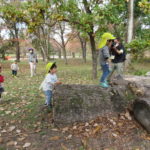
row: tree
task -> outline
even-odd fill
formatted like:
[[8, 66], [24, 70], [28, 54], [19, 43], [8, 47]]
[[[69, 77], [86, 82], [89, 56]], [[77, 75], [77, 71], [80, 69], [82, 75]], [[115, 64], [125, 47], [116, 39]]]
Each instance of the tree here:
[[28, 32], [33, 36], [34, 42], [33, 40], [34, 45], [40, 49], [44, 61], [49, 60], [50, 60], [50, 54], [52, 50], [51, 44], [50, 42], [51, 26], [52, 28], [54, 24], [55, 26], [55, 21], [54, 21], [49, 17], [52, 15], [53, 11], [53, 9], [50, 3], [44, 0], [40, 0], [42, 1], [36, 1], [30, 2], [32, 1], [27, 2], [24, 6], [24, 10], [26, 15], [24, 19], [24, 21], [26, 24], [28, 28]]
[[96, 39], [98, 35], [99, 37], [99, 33], [102, 33], [106, 31], [108, 22], [107, 20], [109, 20], [109, 22], [113, 23], [117, 21], [117, 17], [113, 16], [112, 11], [113, 10], [117, 9], [116, 6], [112, 5], [103, 4], [103, 1], [91, 0], [92, 1], [84, 0], [77, 1], [75, 0], [55, 0], [54, 3], [56, 5], [57, 9], [57, 18], [59, 15], [60, 20], [64, 21], [69, 22], [69, 24], [75, 28], [80, 32], [83, 32], [87, 34], [90, 42], [92, 57], [92, 72], [93, 78], [96, 78], [97, 76], [97, 60], [98, 52], [96, 49]]
[[[0, 5], [1, 14], [0, 16], [5, 23], [5, 24], [12, 35], [14, 40], [13, 40], [15, 44], [16, 50], [16, 60], [20, 61], [20, 52], [19, 37], [20, 27], [24, 17], [24, 13], [21, 10], [20, 4], [18, 3], [19, 4], [14, 3], [16, 4], [8, 3], [2, 3], [1, 7]], [[18, 8], [17, 9], [17, 4], [20, 7]]]

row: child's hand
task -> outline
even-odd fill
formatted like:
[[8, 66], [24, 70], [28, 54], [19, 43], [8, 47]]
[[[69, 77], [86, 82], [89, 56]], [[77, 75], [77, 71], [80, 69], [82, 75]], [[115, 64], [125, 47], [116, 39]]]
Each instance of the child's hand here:
[[63, 84], [61, 83], [63, 82], [58, 81], [54, 84], [57, 85]]

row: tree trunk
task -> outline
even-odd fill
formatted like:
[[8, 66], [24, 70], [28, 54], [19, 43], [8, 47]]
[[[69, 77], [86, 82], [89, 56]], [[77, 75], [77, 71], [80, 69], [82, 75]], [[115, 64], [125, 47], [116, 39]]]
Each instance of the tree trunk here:
[[2, 53], [2, 59], [5, 60], [5, 50], [3, 50]]
[[63, 46], [62, 51], [63, 49], [63, 55], [65, 62], [65, 64], [68, 64], [66, 54], [66, 49], [64, 45]]
[[86, 58], [87, 46], [86, 48], [87, 44], [86, 46], [86, 40], [84, 39], [78, 34], [79, 39], [81, 44], [82, 52], [82, 57], [85, 64], [86, 62]]
[[97, 53], [95, 44], [95, 40], [93, 36], [93, 33], [89, 33], [90, 41], [91, 48], [92, 54], [92, 73], [93, 79], [96, 79], [97, 77]]
[[75, 52], [72, 52], [72, 57], [75, 58]]
[[97, 85], [60, 85], [55, 87], [54, 96], [53, 94], [54, 102], [54, 114], [53, 112], [54, 122], [58, 125], [62, 125], [71, 124], [77, 122], [83, 122], [87, 121], [92, 120], [100, 116], [105, 116], [108, 114], [114, 115], [118, 115], [126, 111], [128, 106], [131, 112], [132, 111], [138, 122], [143, 125], [148, 132], [150, 132], [150, 94], [149, 92], [150, 88], [149, 84], [150, 80], [149, 77], [139, 77], [133, 76], [131, 77], [126, 77], [126, 80], [119, 80], [114, 82], [111, 87], [106, 90]]
[[19, 41], [16, 41], [16, 59], [19, 63], [20, 61], [20, 48]]
[[16, 28], [16, 24], [14, 25], [15, 33], [15, 38], [16, 42], [15, 40], [16, 52], [16, 59], [19, 63], [20, 61], [20, 46], [18, 34], [18, 29]]
[[54, 119], [55, 123], [60, 124], [68, 124], [76, 122], [82, 122], [92, 120], [99, 116], [103, 116], [107, 114], [112, 114], [119, 113], [123, 112], [128, 104], [132, 102], [134, 96], [133, 95], [131, 91], [128, 87], [128, 82], [124, 82], [124, 85], [114, 85], [113, 87], [106, 90], [97, 85], [62, 85], [56, 86], [53, 97], [54, 99]]
[[130, 43], [132, 41], [133, 37], [133, 33], [134, 19], [134, 0], [129, 0], [128, 9], [129, 13], [128, 11], [129, 14], [128, 21], [127, 37], [127, 43]]
[[46, 61], [45, 56], [42, 50], [41, 51], [41, 55], [44, 63]]
[[61, 50], [58, 50], [58, 56], [60, 60], [61, 58]]
[[67, 60], [66, 51], [66, 47], [64, 37], [64, 30], [62, 28], [61, 24], [59, 24], [61, 35], [60, 34], [62, 44], [62, 48], [64, 60], [65, 60], [65, 64], [68, 64]]

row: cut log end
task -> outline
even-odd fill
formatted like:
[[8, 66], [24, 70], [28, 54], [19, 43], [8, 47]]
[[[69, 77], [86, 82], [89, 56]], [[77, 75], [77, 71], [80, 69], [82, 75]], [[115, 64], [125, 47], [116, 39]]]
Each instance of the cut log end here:
[[150, 99], [142, 98], [143, 99], [139, 99], [135, 101], [133, 105], [133, 109], [134, 115], [138, 122], [150, 133]]

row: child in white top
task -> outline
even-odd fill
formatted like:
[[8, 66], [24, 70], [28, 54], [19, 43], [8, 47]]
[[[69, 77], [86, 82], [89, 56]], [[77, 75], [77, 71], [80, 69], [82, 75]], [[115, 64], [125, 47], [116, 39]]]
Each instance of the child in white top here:
[[13, 64], [11, 64], [12, 76], [15, 77], [17, 76], [17, 73], [19, 69], [19, 67], [16, 60], [15, 60]]
[[40, 86], [39, 90], [40, 89], [43, 89], [45, 96], [45, 105], [47, 105], [47, 106], [52, 108], [52, 104], [51, 102], [52, 96], [52, 92], [54, 85], [59, 84], [60, 84], [62, 83], [58, 81], [56, 73], [57, 72], [57, 68], [56, 63], [49, 63], [46, 65], [46, 69], [47, 73], [48, 73]]

